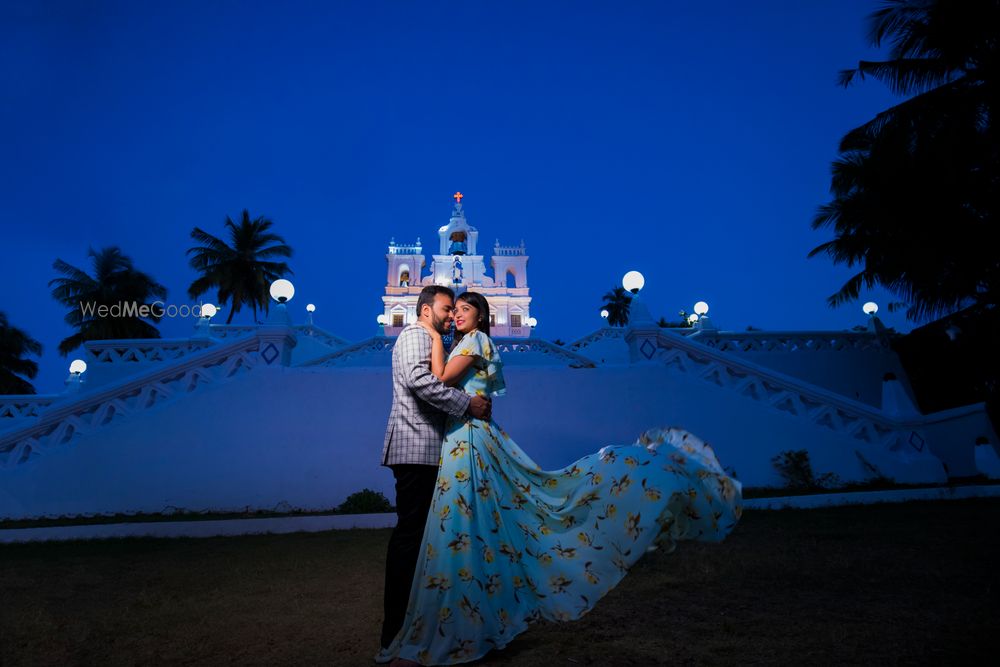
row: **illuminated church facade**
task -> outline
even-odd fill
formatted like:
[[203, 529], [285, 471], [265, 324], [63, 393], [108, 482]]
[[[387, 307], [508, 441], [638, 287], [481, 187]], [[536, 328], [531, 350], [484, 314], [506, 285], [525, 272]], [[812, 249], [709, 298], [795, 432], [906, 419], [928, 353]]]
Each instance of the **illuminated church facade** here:
[[480, 252], [479, 231], [468, 223], [461, 201], [464, 196], [459, 192], [454, 195], [455, 203], [449, 223], [438, 230], [438, 252], [432, 255], [428, 268], [420, 238], [412, 245], [397, 244], [392, 238], [387, 251], [387, 280], [383, 297], [384, 310], [381, 318], [386, 336], [395, 336], [408, 324], [416, 321], [416, 305], [420, 291], [427, 285], [441, 285], [451, 287], [457, 295], [467, 290], [482, 293], [490, 304], [491, 334], [495, 337], [527, 338], [530, 334], [530, 298], [526, 268], [528, 258], [523, 241], [517, 246], [501, 246], [498, 239], [494, 245], [490, 263], [493, 275], [488, 275], [484, 255]]

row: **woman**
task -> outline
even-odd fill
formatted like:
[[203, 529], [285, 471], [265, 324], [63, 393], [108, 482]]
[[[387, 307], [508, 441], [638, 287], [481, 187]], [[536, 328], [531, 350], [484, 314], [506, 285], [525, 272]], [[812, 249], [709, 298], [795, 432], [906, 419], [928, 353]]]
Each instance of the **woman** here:
[[[741, 516], [741, 483], [725, 475], [709, 446], [682, 429], [654, 429], [644, 434], [636, 445], [608, 446], [559, 470], [542, 471], [495, 422], [450, 417], [442, 450], [439, 474], [402, 629], [375, 660], [386, 663], [396, 656], [429, 665], [469, 662], [506, 645], [536, 620], [569, 621], [580, 617], [621, 580], [631, 565], [656, 543], [669, 546], [677, 539], [722, 540]], [[454, 312], [456, 339], [447, 360], [440, 334], [426, 326], [433, 339], [431, 371], [446, 383], [474, 395], [503, 395], [505, 390], [500, 357], [489, 334], [489, 305], [482, 295], [467, 291], [457, 298]]]

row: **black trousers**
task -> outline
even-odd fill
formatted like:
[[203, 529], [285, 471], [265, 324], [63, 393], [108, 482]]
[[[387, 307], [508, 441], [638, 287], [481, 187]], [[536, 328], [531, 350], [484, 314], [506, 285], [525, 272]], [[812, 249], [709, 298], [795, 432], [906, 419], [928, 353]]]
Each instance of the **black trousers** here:
[[392, 533], [387, 550], [384, 593], [384, 617], [381, 638], [382, 647], [388, 646], [402, 626], [424, 531], [437, 479], [438, 466], [416, 464], [398, 464], [390, 466], [395, 477], [397, 523]]

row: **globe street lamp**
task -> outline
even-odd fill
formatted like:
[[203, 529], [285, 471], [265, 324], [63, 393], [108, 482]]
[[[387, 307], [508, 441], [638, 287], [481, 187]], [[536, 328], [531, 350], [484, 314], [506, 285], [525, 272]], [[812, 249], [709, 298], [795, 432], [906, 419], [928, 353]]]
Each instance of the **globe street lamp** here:
[[633, 270], [626, 273], [623, 278], [622, 283], [624, 288], [633, 294], [637, 294], [643, 287], [645, 282], [642, 274], [637, 271]]
[[278, 279], [271, 283], [269, 291], [272, 298], [279, 303], [286, 303], [293, 297], [295, 289], [292, 283], [286, 279]]

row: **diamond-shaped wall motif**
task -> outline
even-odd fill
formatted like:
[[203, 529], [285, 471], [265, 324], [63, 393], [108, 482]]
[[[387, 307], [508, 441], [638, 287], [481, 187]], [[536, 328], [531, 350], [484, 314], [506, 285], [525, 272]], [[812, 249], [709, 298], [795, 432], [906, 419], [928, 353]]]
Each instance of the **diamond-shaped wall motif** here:
[[269, 365], [280, 355], [274, 343], [270, 343], [260, 352], [261, 356], [265, 361]]

